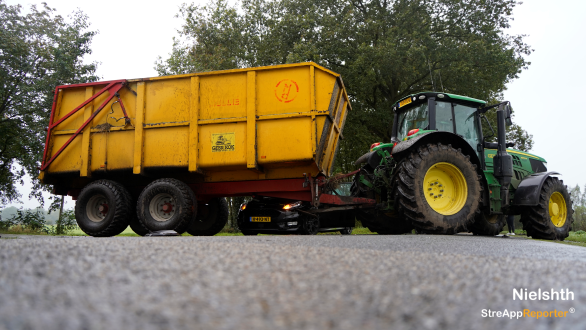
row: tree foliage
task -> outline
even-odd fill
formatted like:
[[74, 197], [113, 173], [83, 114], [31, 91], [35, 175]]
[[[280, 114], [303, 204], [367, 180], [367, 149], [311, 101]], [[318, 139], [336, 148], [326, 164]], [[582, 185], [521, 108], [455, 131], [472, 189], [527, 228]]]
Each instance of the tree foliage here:
[[[353, 169], [352, 162], [363, 153], [373, 141], [389, 141], [392, 118], [391, 105], [403, 96], [427, 90], [443, 91], [484, 99], [500, 99], [507, 83], [518, 76], [529, 64], [523, 57], [532, 51], [521, 36], [511, 36], [504, 33], [512, 19], [512, 10], [519, 2], [512, 0], [479, 1], [474, 0], [242, 0], [240, 8], [232, 7], [224, 0], [215, 0], [205, 6], [183, 5], [178, 16], [185, 21], [168, 59], [157, 61], [156, 68], [161, 75], [307, 61], [313, 61], [341, 74], [353, 105], [353, 110], [349, 115], [337, 162], [339, 170], [346, 171]], [[518, 134], [527, 134], [518, 126]]]
[[45, 133], [51, 109], [55, 87], [59, 85], [95, 81], [96, 63], [83, 64], [84, 55], [91, 53], [90, 44], [96, 32], [88, 31], [89, 24], [85, 15], [79, 11], [72, 14], [69, 21], [58, 15], [44, 3], [42, 9], [32, 5], [28, 14], [23, 14], [21, 5], [10, 6], [0, 1], [0, 204], [18, 200], [17, 182], [23, 183], [23, 178], [27, 172], [33, 180], [33, 194], [42, 203], [41, 192], [42, 188], [37, 179], [44, 143]]
[[584, 187], [584, 191], [581, 190], [578, 184], [570, 191], [570, 196], [573, 203], [574, 212], [573, 216], [574, 220], [573, 231], [582, 230], [586, 231], [586, 184]]

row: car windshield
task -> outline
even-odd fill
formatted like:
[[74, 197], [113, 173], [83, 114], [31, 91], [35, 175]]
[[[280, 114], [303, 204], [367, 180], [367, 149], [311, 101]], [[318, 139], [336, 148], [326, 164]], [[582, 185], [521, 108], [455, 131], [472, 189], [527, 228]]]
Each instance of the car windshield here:
[[400, 113], [398, 117], [399, 122], [398, 126], [397, 135], [397, 139], [402, 140], [406, 137], [409, 131], [413, 129], [427, 129], [429, 125], [428, 106], [427, 102], [416, 106], [406, 110]]
[[339, 183], [338, 187], [335, 189], [335, 193], [341, 196], [351, 196], [351, 188], [352, 182], [341, 182], [343, 183]]

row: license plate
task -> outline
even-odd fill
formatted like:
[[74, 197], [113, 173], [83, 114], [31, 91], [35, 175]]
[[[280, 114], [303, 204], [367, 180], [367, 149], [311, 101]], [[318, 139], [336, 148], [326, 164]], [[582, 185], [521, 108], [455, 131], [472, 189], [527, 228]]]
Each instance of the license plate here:
[[404, 100], [399, 103], [399, 108], [400, 108], [413, 102], [412, 101], [411, 97], [410, 96], [409, 98], [408, 98]]
[[250, 221], [253, 222], [271, 222], [271, 218], [269, 217], [250, 217]]

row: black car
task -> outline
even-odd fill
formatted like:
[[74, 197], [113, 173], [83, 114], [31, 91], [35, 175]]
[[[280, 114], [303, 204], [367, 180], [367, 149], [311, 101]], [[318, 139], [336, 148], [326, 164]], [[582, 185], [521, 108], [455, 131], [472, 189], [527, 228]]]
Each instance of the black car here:
[[298, 234], [313, 235], [319, 232], [329, 232], [338, 231], [346, 235], [351, 234], [355, 220], [353, 211], [344, 211], [328, 212], [317, 214], [313, 214], [309, 212], [310, 206], [309, 202], [293, 202], [276, 198], [264, 197], [259, 197], [241, 205], [237, 221], [238, 227], [244, 235], [256, 235], [260, 233], [267, 234]]
[[[310, 212], [311, 206], [309, 202], [295, 201], [269, 197], [258, 197], [248, 202], [241, 205], [237, 221], [238, 227], [244, 235], [256, 235], [260, 233], [267, 234], [298, 234], [313, 235], [319, 232], [330, 232], [339, 231], [342, 235], [347, 235], [351, 234], [355, 223], [355, 216], [354, 211], [350, 210], [336, 211], [319, 213], [315, 214]], [[347, 189], [349, 192], [349, 186], [341, 185], [337, 192], [341, 195], [345, 195]]]

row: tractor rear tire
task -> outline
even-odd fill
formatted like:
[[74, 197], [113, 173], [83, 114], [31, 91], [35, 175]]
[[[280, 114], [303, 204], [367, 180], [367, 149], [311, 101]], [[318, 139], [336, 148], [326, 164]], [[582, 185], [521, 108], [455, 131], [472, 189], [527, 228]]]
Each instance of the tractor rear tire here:
[[573, 221], [573, 211], [572, 202], [566, 187], [563, 182], [554, 177], [549, 177], [542, 186], [539, 198], [539, 204], [535, 206], [525, 207], [520, 220], [523, 224], [523, 229], [526, 230], [528, 236], [539, 239], [556, 240], [563, 241], [569, 234]]
[[475, 218], [480, 212], [483, 187], [481, 183], [481, 177], [476, 170], [476, 166], [470, 162], [469, 157], [463, 154], [460, 149], [456, 149], [451, 146], [438, 143], [419, 147], [406, 157], [399, 168], [399, 182], [400, 204], [404, 215], [411, 220], [412, 224], [418, 232], [432, 234], [453, 234], [471, 229]]
[[353, 227], [345, 227], [344, 229], [340, 230], [340, 234], [343, 235], [351, 235], [353, 230]]
[[477, 216], [471, 228], [472, 234], [480, 236], [495, 236], [499, 234], [503, 229], [506, 223], [505, 219], [505, 215], [497, 215], [499, 214], [488, 215], [480, 212]]
[[[381, 235], [399, 235], [409, 233], [411, 233], [414, 227], [408, 222], [404, 220], [396, 219], [376, 211], [372, 211], [356, 210], [356, 216], [360, 222], [372, 232], [375, 232]], [[388, 224], [383, 226], [382, 224]]]
[[229, 214], [228, 205], [225, 198], [213, 198], [206, 204], [202, 203], [198, 204], [198, 213], [196, 218], [191, 222], [187, 228], [188, 233], [194, 236], [212, 236], [220, 232], [227, 223]]
[[[399, 198], [398, 189], [398, 179], [395, 175], [393, 178], [393, 186], [388, 189], [393, 189], [394, 203], [394, 212], [390, 212], [392, 216], [377, 210], [356, 210], [356, 217], [364, 227], [368, 228], [371, 232], [375, 232], [382, 235], [398, 235], [412, 232], [413, 227], [409, 220], [399, 211], [400, 206], [398, 202]], [[360, 176], [368, 177], [372, 176], [373, 171], [371, 167], [366, 165], [355, 175], [352, 187], [352, 196], [361, 197], [380, 200], [373, 189], [360, 181]]]
[[126, 194], [128, 194], [122, 186], [113, 181], [107, 180], [99, 180], [91, 183], [84, 187], [78, 197], [75, 207], [75, 214], [77, 222], [81, 230], [87, 234], [94, 237], [108, 237], [117, 235], [123, 232], [128, 226], [128, 218], [132, 216], [131, 213], [133, 208]]
[[197, 203], [193, 191], [184, 183], [176, 179], [168, 178], [156, 180], [149, 184], [141, 193], [138, 199], [137, 206], [137, 214], [142, 225], [150, 231], [173, 230], [179, 234], [184, 233], [190, 222], [195, 216], [197, 209]]

